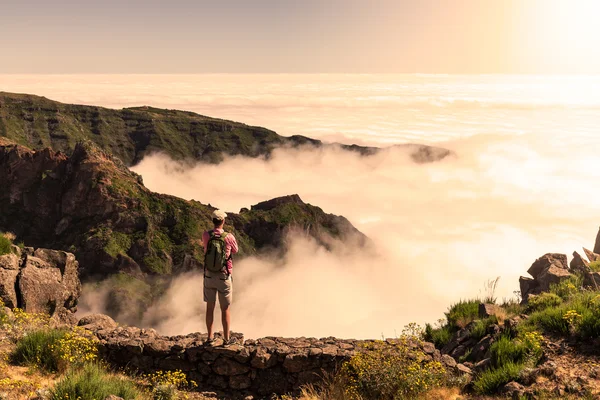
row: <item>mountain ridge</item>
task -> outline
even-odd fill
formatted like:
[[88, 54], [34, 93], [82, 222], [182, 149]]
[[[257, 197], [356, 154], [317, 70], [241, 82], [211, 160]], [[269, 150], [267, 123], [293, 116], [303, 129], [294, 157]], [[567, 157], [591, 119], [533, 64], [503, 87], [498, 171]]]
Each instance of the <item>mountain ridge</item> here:
[[[125, 108], [119, 110], [104, 107], [63, 103], [42, 96], [0, 92], [0, 135], [25, 146], [37, 149], [48, 147], [65, 152], [72, 151], [79, 140], [89, 139], [102, 149], [109, 151], [130, 166], [137, 164], [144, 156], [157, 152], [163, 152], [177, 160], [189, 159], [217, 164], [227, 155], [242, 155], [250, 157], [268, 157], [275, 148], [309, 146], [317, 148], [332, 146], [367, 156], [378, 153], [382, 148], [351, 144], [327, 143], [301, 135], [282, 136], [269, 129], [228, 120], [210, 117], [192, 112], [144, 106]], [[415, 144], [402, 144], [391, 147], [407, 149], [413, 161], [419, 163], [439, 161], [453, 154], [450, 150], [437, 147]]]

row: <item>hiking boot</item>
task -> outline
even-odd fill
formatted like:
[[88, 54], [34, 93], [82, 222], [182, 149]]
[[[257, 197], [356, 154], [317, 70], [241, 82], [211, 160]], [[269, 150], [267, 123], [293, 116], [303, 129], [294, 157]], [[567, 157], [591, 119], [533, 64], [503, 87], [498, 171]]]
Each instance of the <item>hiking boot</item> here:
[[225, 340], [223, 345], [226, 346], [232, 345], [237, 343], [237, 338], [233, 337], [230, 337], [226, 342]]
[[215, 340], [214, 336], [213, 338], [208, 338], [204, 343], [204, 345], [213, 345], [215, 341]]

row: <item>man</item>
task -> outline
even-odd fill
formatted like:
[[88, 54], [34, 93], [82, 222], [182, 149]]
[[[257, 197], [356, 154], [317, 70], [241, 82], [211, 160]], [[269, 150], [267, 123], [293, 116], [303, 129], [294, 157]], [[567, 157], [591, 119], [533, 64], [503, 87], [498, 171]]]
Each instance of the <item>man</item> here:
[[223, 227], [227, 216], [226, 213], [220, 210], [215, 210], [212, 214], [212, 218], [214, 229], [210, 231], [205, 231], [202, 236], [205, 257], [204, 264], [204, 300], [207, 304], [206, 315], [206, 322], [208, 333], [207, 345], [214, 341], [213, 330], [214, 312], [216, 303], [217, 293], [221, 310], [224, 340], [224, 344], [231, 344], [235, 341], [230, 337], [230, 307], [232, 300], [232, 293], [233, 289], [232, 280], [232, 255], [238, 253], [238, 244], [233, 234], [224, 231]]

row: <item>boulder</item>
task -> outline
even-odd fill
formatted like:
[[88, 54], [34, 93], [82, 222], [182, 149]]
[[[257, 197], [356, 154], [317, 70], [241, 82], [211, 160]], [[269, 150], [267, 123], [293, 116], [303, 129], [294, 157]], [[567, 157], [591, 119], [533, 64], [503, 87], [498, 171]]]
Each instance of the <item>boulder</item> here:
[[0, 298], [8, 308], [20, 307], [25, 311], [36, 313], [41, 312], [50, 314], [58, 322], [75, 323], [73, 314], [77, 309], [77, 304], [81, 291], [81, 284], [78, 277], [78, 263], [73, 254], [58, 250], [24, 248], [20, 257], [16, 254], [8, 254], [0, 257]]
[[488, 335], [483, 338], [472, 348], [471, 357], [475, 362], [482, 360], [487, 354], [489, 349], [495, 340], [493, 335]]
[[600, 286], [600, 273], [596, 272], [592, 272], [587, 274], [584, 276], [584, 286], [589, 288], [598, 289]]
[[477, 362], [473, 368], [475, 371], [480, 372], [484, 371], [490, 367], [492, 365], [491, 358], [486, 358], [482, 360], [478, 362]]
[[539, 282], [531, 278], [527, 277], [520, 276], [519, 280], [521, 295], [523, 304], [526, 304], [530, 295], [534, 294], [538, 294], [541, 292]]
[[455, 359], [450, 356], [446, 354], [442, 355], [442, 364], [449, 368], [453, 368], [456, 367], [457, 363]]
[[568, 270], [564, 268], [558, 267], [555, 265], [550, 265], [542, 272], [538, 275], [536, 280], [539, 282], [540, 288], [543, 291], [549, 291], [552, 284], [559, 284], [562, 280], [567, 279], [572, 276]]
[[21, 270], [18, 282], [18, 286], [21, 296], [23, 309], [28, 312], [53, 314], [59, 305], [59, 298], [62, 297], [61, 276], [60, 270], [52, 267], [41, 259], [34, 257], [27, 257], [24, 268]]
[[0, 256], [0, 269], [15, 270], [19, 270], [20, 263], [20, 259], [18, 255], [13, 253], [11, 253]]
[[573, 253], [573, 259], [572, 259], [570, 264], [570, 268], [572, 272], [582, 273], [584, 274], [589, 272], [589, 264], [580, 254], [575, 251]]
[[600, 254], [600, 230], [599, 230], [597, 235], [594, 247], [594, 253]]
[[77, 325], [93, 332], [103, 331], [109, 331], [113, 330], [117, 328], [117, 323], [110, 317], [106, 315], [102, 314], [91, 314], [81, 318], [78, 322]]
[[468, 374], [466, 375], [472, 375], [472, 370], [468, 367], [463, 364], [457, 364], [456, 367], [456, 372], [462, 375]]
[[28, 256], [18, 277], [18, 289], [20, 292], [22, 307], [26, 312], [54, 314], [59, 308], [66, 308], [76, 312], [76, 300], [79, 296], [80, 291], [80, 287], [74, 287], [70, 286], [71, 282], [67, 280], [63, 281], [63, 276], [60, 269], [40, 258]]
[[583, 248], [584, 252], [586, 255], [586, 256], [590, 262], [598, 261], [600, 259], [600, 255], [585, 248]]
[[500, 315], [505, 314], [505, 312], [501, 307], [494, 304], [485, 303], [481, 303], [479, 304], [479, 308], [478, 315], [479, 313], [479, 318], [486, 318], [495, 315]]
[[502, 394], [514, 398], [519, 398], [523, 395], [524, 391], [524, 386], [516, 382], [512, 381], [503, 386], [501, 390]]
[[15, 284], [19, 273], [20, 259], [16, 254], [13, 253], [0, 256], [0, 298], [6, 307], [15, 308], [19, 306]]
[[547, 253], [541, 257], [534, 261], [534, 262], [528, 270], [527, 272], [535, 279], [545, 270], [551, 266], [564, 269], [568, 269], [567, 258], [566, 254], [552, 253]]
[[461, 344], [470, 338], [471, 332], [467, 327], [458, 331], [454, 334], [450, 340], [440, 351], [444, 354], [449, 354]]

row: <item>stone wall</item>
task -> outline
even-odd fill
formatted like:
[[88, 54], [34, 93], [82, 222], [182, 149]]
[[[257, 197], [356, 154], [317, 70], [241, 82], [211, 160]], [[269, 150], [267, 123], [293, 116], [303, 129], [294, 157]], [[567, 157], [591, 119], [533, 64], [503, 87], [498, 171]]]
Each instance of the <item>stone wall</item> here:
[[[108, 317], [101, 315], [94, 315], [82, 318], [79, 324], [94, 332], [100, 340], [102, 357], [113, 365], [128, 368], [144, 373], [160, 370], [182, 370], [191, 379], [198, 383], [200, 390], [225, 393], [233, 397], [255, 396], [261, 398], [271, 395], [295, 392], [304, 384], [318, 382], [325, 373], [332, 373], [369, 341], [347, 340], [332, 338], [281, 338], [271, 337], [244, 341], [240, 334], [236, 334], [240, 344], [224, 346], [219, 338], [212, 345], [205, 345], [206, 335], [197, 333], [181, 336], [166, 337], [158, 335], [155, 331], [131, 327], [119, 327]], [[455, 360], [448, 356], [442, 356], [430, 342], [412, 345], [426, 353], [426, 358], [441, 361], [453, 369], [458, 369]], [[386, 340], [384, 346], [397, 344], [398, 340]]]

